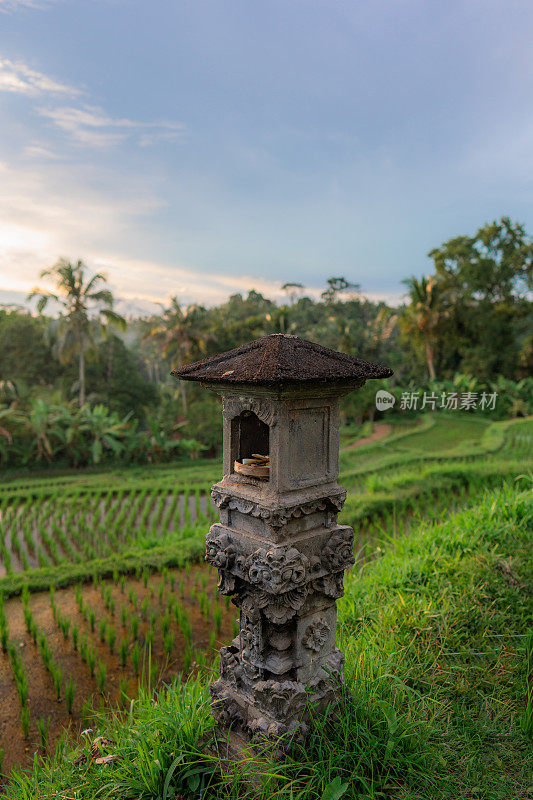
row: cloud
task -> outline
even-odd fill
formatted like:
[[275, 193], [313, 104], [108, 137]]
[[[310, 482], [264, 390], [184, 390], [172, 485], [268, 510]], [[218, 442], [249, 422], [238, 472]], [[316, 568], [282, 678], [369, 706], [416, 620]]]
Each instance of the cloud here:
[[79, 107], [73, 107], [39, 108], [39, 114], [48, 119], [57, 127], [73, 139], [78, 144], [95, 147], [106, 147], [118, 145], [127, 139], [135, 138], [143, 147], [162, 140], [174, 140], [184, 133], [184, 127], [182, 123], [165, 121], [145, 122], [136, 121], [126, 118], [114, 118], [108, 115], [99, 107], [86, 105]]
[[32, 69], [20, 61], [12, 61], [8, 59], [0, 59], [0, 91], [32, 96], [47, 95], [64, 95], [75, 96], [80, 94], [79, 90], [57, 81], [42, 73]]
[[[98, 106], [85, 104], [66, 106], [54, 106], [50, 104], [51, 98], [60, 96], [77, 97], [83, 94], [81, 90], [58, 81], [41, 72], [33, 69], [23, 62], [0, 58], [0, 91], [30, 97], [42, 97], [47, 99], [48, 105], [37, 108], [36, 112], [65, 134], [77, 144], [92, 147], [111, 147], [132, 139], [141, 146], [149, 146], [166, 141], [174, 141], [184, 135], [185, 127], [182, 123], [164, 120], [143, 122], [121, 117], [112, 117]], [[40, 144], [27, 147], [26, 154], [31, 156], [54, 157], [53, 151]]]
[[25, 147], [23, 153], [27, 156], [31, 158], [44, 159], [55, 159], [59, 158], [58, 154], [53, 152], [52, 150], [44, 145], [37, 142], [33, 142]]
[[[143, 179], [142, 187], [135, 185], [135, 178], [121, 186], [121, 195], [102, 186], [98, 191], [91, 188], [83, 170], [77, 172], [72, 166], [46, 162], [37, 169], [19, 168], [0, 162], [0, 182], [3, 190], [0, 196], [0, 302], [20, 302], [34, 286], [42, 284], [39, 274], [42, 269], [52, 265], [61, 256], [72, 259], [83, 258], [90, 268], [106, 272], [117, 298], [121, 298], [120, 307], [130, 312], [145, 313], [159, 309], [157, 303], [167, 303], [170, 296], [176, 294], [185, 305], [194, 302], [211, 305], [224, 301], [231, 294], [255, 289], [270, 297], [281, 299], [280, 283], [264, 276], [221, 274], [199, 268], [193, 264], [167, 263], [156, 260], [144, 260], [137, 257], [135, 241], [128, 245], [132, 233], [161, 206], [161, 201], [148, 190]], [[319, 288], [309, 287], [305, 292], [314, 296], [319, 294]]]
[[145, 219], [161, 206], [161, 201], [147, 188], [143, 194], [134, 179], [124, 179], [119, 188], [102, 185], [98, 191], [90, 187], [85, 169], [47, 162], [38, 168], [18, 168], [0, 163], [0, 277], [0, 288], [13, 288], [13, 280], [29, 289], [37, 280], [39, 272], [44, 268], [50, 266], [61, 256], [69, 258], [87, 257], [108, 249], [122, 239], [124, 232], [135, 230], [139, 219]]
[[[246, 294], [253, 289], [267, 297], [280, 302], [287, 302], [286, 294], [282, 291], [280, 282], [261, 276], [216, 273], [188, 266], [129, 258], [121, 255], [95, 257], [93, 264], [95, 269], [106, 272], [117, 296], [120, 300], [119, 305], [124, 311], [143, 313], [159, 310], [159, 303], [167, 304], [170, 296], [175, 295], [182, 304], [198, 303], [209, 306], [225, 302], [231, 294], [240, 293]], [[401, 300], [401, 293], [365, 293], [365, 297], [376, 302], [381, 300], [397, 306]], [[307, 296], [319, 300], [323, 288], [314, 286], [306, 286], [303, 293]]]
[[16, 11], [22, 8], [42, 8], [42, 3], [37, 0], [0, 0], [0, 13], [8, 13]]

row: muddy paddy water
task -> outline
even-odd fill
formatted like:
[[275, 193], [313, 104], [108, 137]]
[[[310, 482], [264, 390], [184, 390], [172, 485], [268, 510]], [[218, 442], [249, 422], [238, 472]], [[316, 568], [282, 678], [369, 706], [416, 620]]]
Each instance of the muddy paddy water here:
[[[144, 680], [147, 680], [148, 647], [150, 647], [154, 682], [160, 684], [169, 683], [177, 673], [192, 674], [199, 670], [210, 669], [217, 649], [235, 637], [237, 610], [217, 594], [215, 571], [199, 564], [188, 568], [139, 578], [126, 576], [123, 582], [102, 581], [99, 585], [87, 584], [56, 591], [52, 600], [48, 592], [31, 594], [28, 605], [38, 630], [46, 641], [56, 664], [62, 672], [60, 698], [58, 702], [51, 673], [45, 668], [40, 647], [28, 632], [21, 598], [14, 598], [5, 602], [10, 641], [20, 656], [28, 682], [29, 734], [24, 738], [21, 722], [21, 705], [9, 654], [0, 651], [0, 747], [3, 751], [2, 771], [5, 776], [14, 765], [27, 766], [36, 753], [43, 755], [38, 719], [50, 719], [46, 750], [50, 755], [65, 728], [75, 735], [90, 724], [89, 708], [126, 703], [137, 694], [138, 683], [145, 663]], [[71, 715], [67, 709], [65, 687], [70, 675], [75, 684]], [[65, 636], [58, 624], [62, 620], [67, 631]], [[57, 609], [55, 620], [52, 605]]]

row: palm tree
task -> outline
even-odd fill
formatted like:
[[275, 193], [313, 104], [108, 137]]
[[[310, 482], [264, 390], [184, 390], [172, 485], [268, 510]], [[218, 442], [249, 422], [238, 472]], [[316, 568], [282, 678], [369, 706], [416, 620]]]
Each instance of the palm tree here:
[[41, 314], [51, 299], [61, 306], [58, 329], [59, 335], [59, 359], [64, 363], [77, 356], [79, 360], [79, 403], [82, 407], [85, 402], [85, 356], [87, 351], [94, 344], [95, 334], [106, 334], [108, 324], [114, 324], [123, 329], [127, 326], [125, 319], [113, 310], [114, 298], [110, 290], [101, 286], [106, 283], [106, 277], [101, 272], [88, 277], [86, 265], [79, 259], [75, 265], [61, 258], [54, 266], [41, 272], [41, 278], [50, 277], [55, 281], [57, 294], [36, 288], [28, 295], [28, 300], [38, 296], [37, 309]]
[[439, 325], [448, 312], [445, 306], [446, 296], [441, 284], [436, 277], [428, 277], [424, 276], [419, 280], [413, 276], [403, 281], [408, 287], [408, 292], [410, 303], [404, 310], [399, 319], [402, 330], [424, 346], [430, 379], [434, 380], [436, 376], [435, 367], [435, 345], [437, 341]]
[[[203, 319], [204, 309], [196, 305], [190, 305], [183, 311], [177, 298], [173, 295], [170, 299], [170, 307], [163, 309], [162, 316], [156, 318], [144, 338], [153, 337], [158, 344], [164, 358], [169, 357], [178, 370], [189, 361], [193, 352], [200, 353], [205, 349], [205, 344]], [[180, 387], [184, 414], [187, 410], [187, 403], [185, 385], [181, 380]]]

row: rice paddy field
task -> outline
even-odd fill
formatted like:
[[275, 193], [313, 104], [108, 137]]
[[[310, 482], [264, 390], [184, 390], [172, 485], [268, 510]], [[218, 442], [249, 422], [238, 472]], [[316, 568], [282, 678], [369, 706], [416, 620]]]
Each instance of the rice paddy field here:
[[[177, 679], [187, 686], [189, 704], [216, 673], [216, 651], [237, 634], [236, 611], [227, 598], [217, 596], [215, 571], [203, 564], [204, 537], [216, 516], [210, 500], [210, 487], [220, 476], [221, 465], [215, 461], [198, 461], [187, 464], [35, 476], [15, 476], [0, 482], [0, 771], [8, 797], [34, 796], [19, 771], [9, 785], [12, 768], [37, 770], [36, 764], [57, 764], [69, 742], [85, 741], [81, 731], [96, 730], [95, 715], [112, 708], [118, 719], [148, 707], [155, 695], [162, 709], [168, 701], [158, 692]], [[357, 601], [360, 577], [379, 566], [389, 552], [418, 537], [421, 530], [444, 524], [486, 500], [487, 491], [511, 487], [514, 491], [530, 489], [533, 460], [533, 418], [494, 423], [473, 415], [431, 415], [391, 425], [384, 437], [353, 442], [346, 433], [342, 439], [339, 482], [349, 490], [341, 521], [355, 527], [357, 563], [346, 579], [347, 594], [339, 603], [339, 638], [348, 655], [365, 616]], [[376, 793], [369, 782], [368, 794], [324, 793], [324, 800], [340, 797], [416, 797], [396, 787]], [[284, 796], [320, 798], [336, 776], [331, 774], [319, 790]], [[102, 796], [156, 797], [164, 794], [118, 792], [117, 785]], [[502, 579], [523, 582], [506, 560]], [[75, 791], [41, 796], [94, 797]], [[455, 797], [503, 797], [507, 796], [469, 793]], [[446, 674], [438, 675], [435, 681], [446, 681]]]

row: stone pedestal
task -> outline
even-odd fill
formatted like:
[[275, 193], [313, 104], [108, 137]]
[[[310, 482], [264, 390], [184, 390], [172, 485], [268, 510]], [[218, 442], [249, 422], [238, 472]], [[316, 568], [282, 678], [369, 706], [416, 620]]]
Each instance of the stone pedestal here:
[[[220, 652], [221, 677], [212, 687], [213, 713], [219, 722], [248, 737], [277, 739], [284, 734], [306, 735], [305, 709], [309, 701], [325, 706], [334, 700], [336, 687], [342, 680], [343, 654], [335, 647], [336, 601], [343, 593], [343, 573], [353, 562], [353, 529], [336, 523], [347, 493], [336, 482], [338, 470], [338, 398], [330, 387], [314, 387], [312, 397], [300, 388], [248, 393], [217, 389], [223, 396], [225, 475], [212, 489], [212, 498], [220, 513], [220, 522], [212, 526], [207, 537], [206, 560], [219, 570], [219, 591], [232, 597], [240, 612], [238, 637]], [[243, 456], [240, 432], [244, 418], [252, 452], [254, 421], [259, 435], [267, 425], [271, 464], [269, 481], [245, 477], [234, 472], [233, 461]]]
[[[220, 677], [212, 686], [212, 712], [225, 736], [229, 731], [236, 742], [275, 741], [306, 738], [309, 702], [324, 708], [333, 703], [343, 676], [343, 654], [335, 647], [336, 601], [343, 593], [343, 572], [353, 564], [353, 530], [336, 522], [347, 492], [337, 484], [338, 462], [339, 397], [363, 385], [366, 379], [391, 375], [391, 370], [291, 336], [273, 335], [174, 372], [181, 379], [197, 380], [223, 397], [223, 479], [212, 487], [212, 498], [220, 513], [220, 523], [214, 524], [207, 535], [206, 560], [218, 569], [220, 593], [231, 596], [239, 611], [239, 636], [220, 652]], [[269, 479], [245, 476], [235, 471], [235, 463], [259, 453], [270, 457]]]

